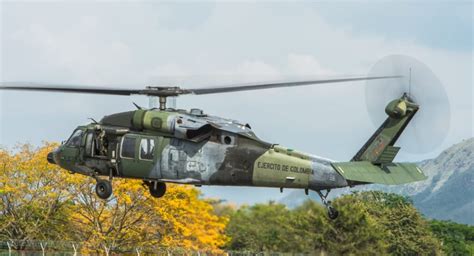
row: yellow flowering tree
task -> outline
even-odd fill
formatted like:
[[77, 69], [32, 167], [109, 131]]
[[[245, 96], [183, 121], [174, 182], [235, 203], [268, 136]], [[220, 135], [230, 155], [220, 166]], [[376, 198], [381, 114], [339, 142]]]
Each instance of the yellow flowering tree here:
[[14, 246], [21, 249], [28, 240], [44, 240], [64, 236], [70, 213], [69, 203], [72, 196], [68, 191], [68, 184], [63, 181], [66, 177], [66, 172], [60, 170], [46, 161], [46, 155], [57, 145], [53, 144], [45, 144], [44, 146], [36, 150], [30, 145], [21, 145], [14, 149], [15, 153], [0, 149], [0, 240], [14, 240]]
[[217, 251], [227, 243], [228, 237], [223, 233], [229, 218], [215, 214], [211, 201], [201, 199], [199, 191], [190, 186], [168, 184], [167, 192], [164, 197], [157, 199], [150, 196], [147, 189], [140, 180], [113, 179], [114, 195], [106, 201], [97, 198], [94, 191], [94, 179], [76, 174], [71, 174], [46, 161], [46, 155], [58, 145], [47, 143], [36, 150], [31, 145], [21, 145], [12, 151], [0, 150], [0, 240], [28, 241], [33, 240], [67, 240], [82, 243], [82, 252], [92, 252], [107, 253], [111, 251], [129, 251], [138, 248], [178, 247], [195, 250]]

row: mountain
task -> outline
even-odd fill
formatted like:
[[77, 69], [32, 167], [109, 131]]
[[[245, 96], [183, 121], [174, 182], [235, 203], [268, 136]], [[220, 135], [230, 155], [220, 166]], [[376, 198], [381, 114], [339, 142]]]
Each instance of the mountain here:
[[[450, 147], [444, 151], [436, 158], [422, 161], [417, 164], [421, 167], [428, 179], [424, 181], [403, 185], [396, 186], [374, 185], [363, 186], [352, 188], [346, 188], [333, 190], [330, 195], [331, 198], [337, 197], [343, 194], [351, 193], [353, 191], [380, 190], [410, 196], [413, 200], [414, 204], [425, 216], [436, 219], [451, 220], [460, 223], [474, 225], [474, 138], [470, 138]], [[291, 208], [301, 204], [307, 199], [301, 191], [294, 191], [279, 201]], [[309, 198], [320, 201], [316, 193], [310, 193]]]

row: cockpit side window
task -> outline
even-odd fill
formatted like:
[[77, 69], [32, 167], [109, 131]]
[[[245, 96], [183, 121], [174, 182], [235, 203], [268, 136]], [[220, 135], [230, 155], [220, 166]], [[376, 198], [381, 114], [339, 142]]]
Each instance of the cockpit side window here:
[[136, 138], [134, 137], [124, 137], [122, 142], [121, 149], [121, 157], [126, 158], [135, 158], [135, 150]]
[[81, 144], [83, 131], [81, 130], [76, 130], [73, 134], [69, 139], [66, 144], [66, 146], [75, 147], [79, 147]]

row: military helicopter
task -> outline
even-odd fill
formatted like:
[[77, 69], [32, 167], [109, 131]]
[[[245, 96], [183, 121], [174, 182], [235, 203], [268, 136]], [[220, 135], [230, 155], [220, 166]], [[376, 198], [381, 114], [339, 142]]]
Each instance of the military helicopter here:
[[[419, 167], [412, 163], [398, 163], [393, 161], [399, 150], [394, 144], [420, 108], [420, 106], [404, 85], [387, 103], [385, 109], [386, 119], [350, 161], [338, 162], [298, 151], [261, 140], [246, 123], [210, 115], [199, 109], [183, 110], [166, 107], [167, 98], [188, 94], [197, 95], [223, 93], [340, 82], [394, 80], [398, 84], [405, 84], [399, 81], [405, 77], [394, 73], [388, 75], [285, 82], [264, 83], [188, 89], [177, 87], [160, 87], [150, 86], [143, 89], [124, 89], [104, 87], [73, 86], [16, 82], [0, 83], [0, 89], [52, 92], [103, 94], [116, 95], [143, 95], [159, 97], [159, 108], [145, 109], [137, 106], [136, 110], [113, 114], [103, 117], [100, 121], [78, 126], [68, 140], [47, 156], [47, 160], [71, 172], [90, 176], [96, 179], [95, 192], [100, 199], [108, 199], [112, 194], [112, 185], [111, 181], [114, 177], [140, 179], [149, 187], [150, 194], [158, 199], [166, 194], [166, 183], [190, 184], [198, 186], [207, 185], [248, 186], [303, 189], [307, 195], [309, 190], [317, 192], [327, 209], [329, 218], [334, 219], [338, 216], [338, 212], [326, 198], [332, 189], [374, 183], [392, 185], [420, 181], [427, 178]], [[383, 88], [379, 95], [382, 99], [387, 88]]]

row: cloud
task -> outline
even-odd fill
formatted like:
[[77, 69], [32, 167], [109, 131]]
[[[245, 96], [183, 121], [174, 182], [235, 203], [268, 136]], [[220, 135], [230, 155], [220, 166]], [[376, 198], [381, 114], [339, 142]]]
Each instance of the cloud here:
[[[67, 79], [80, 83], [103, 83], [109, 81], [118, 81], [136, 79], [132, 74], [122, 71], [130, 69], [131, 59], [131, 52], [128, 45], [121, 41], [109, 40], [89, 42], [82, 39], [85, 37], [95, 37], [99, 34], [94, 31], [97, 25], [97, 19], [93, 17], [82, 17], [78, 25], [72, 30], [67, 30], [59, 32], [54, 32], [48, 29], [45, 25], [39, 24], [30, 24], [25, 28], [16, 32], [12, 37], [13, 41], [23, 47], [34, 51], [34, 55], [30, 55], [30, 60], [34, 59], [33, 63], [42, 65], [46, 65], [45, 70], [48, 73], [56, 72], [59, 76], [49, 78], [49, 80], [63, 80]], [[22, 71], [22, 74], [6, 74], [12, 76], [26, 76]], [[40, 78], [44, 75], [37, 74]], [[18, 72], [21, 70], [13, 70]]]
[[421, 0], [409, 2], [375, 1], [347, 1], [335, 3], [331, 2], [313, 5], [312, 8], [317, 9], [319, 14], [332, 26], [341, 26], [349, 28], [356, 35], [365, 36], [382, 36], [390, 41], [403, 39], [412, 41], [418, 45], [429, 48], [442, 49], [448, 49], [454, 51], [459, 51], [472, 50], [472, 33], [473, 29], [472, 14], [472, 1], [458, 1], [454, 4], [447, 1], [425, 1]]
[[266, 63], [262, 61], [258, 60], [253, 60], [251, 61], [244, 61], [243, 63], [239, 64], [237, 70], [229, 73], [239, 76], [242, 76], [242, 79], [245, 80], [259, 78], [257, 79], [268, 80], [280, 78], [281, 74], [277, 69]]
[[294, 54], [290, 54], [288, 57], [288, 63], [289, 73], [294, 75], [305, 76], [327, 76], [334, 75], [337, 73], [331, 70], [324, 67], [312, 56], [308, 55]]

